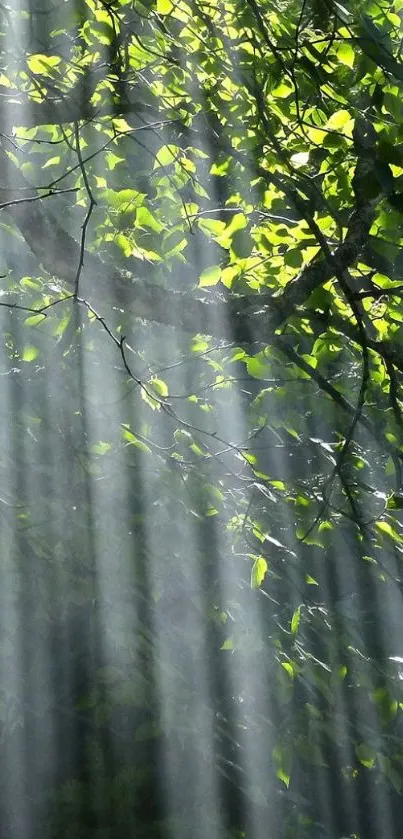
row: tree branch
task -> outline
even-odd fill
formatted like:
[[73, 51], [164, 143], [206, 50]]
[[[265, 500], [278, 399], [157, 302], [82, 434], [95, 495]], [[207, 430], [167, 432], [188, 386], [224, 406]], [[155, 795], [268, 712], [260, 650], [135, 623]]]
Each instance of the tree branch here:
[[[110, 269], [95, 253], [85, 252], [83, 272], [86, 282], [86, 294], [96, 295], [97, 302], [113, 291], [117, 303], [125, 307], [132, 316], [179, 328], [190, 333], [197, 332], [221, 336], [222, 323], [229, 320], [234, 341], [240, 343], [260, 342], [268, 343], [273, 334], [309, 297], [314, 290], [334, 276], [334, 265], [342, 272], [354, 264], [367, 240], [373, 216], [371, 209], [362, 208], [352, 213], [345, 240], [333, 253], [331, 262], [322, 257], [316, 259], [302, 270], [298, 277], [287, 285], [280, 296], [275, 297], [270, 293], [236, 296], [225, 301], [215, 293], [211, 293], [211, 300], [187, 296], [140, 279], [131, 280], [115, 269]], [[79, 259], [79, 245], [73, 237], [63, 229], [53, 217], [43, 209], [42, 200], [37, 200], [27, 213], [24, 204], [10, 204], [7, 209], [33, 253], [51, 275], [55, 276], [73, 288]], [[13, 190], [2, 189], [0, 195], [2, 201], [12, 202], [16, 190], [31, 188], [21, 173], [16, 168], [13, 174]]]

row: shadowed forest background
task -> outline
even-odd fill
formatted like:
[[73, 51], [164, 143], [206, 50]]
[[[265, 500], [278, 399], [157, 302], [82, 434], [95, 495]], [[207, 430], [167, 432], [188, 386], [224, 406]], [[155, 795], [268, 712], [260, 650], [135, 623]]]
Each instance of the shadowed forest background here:
[[403, 822], [403, 87], [403, 0], [76, 0], [0, 1], [0, 835], [11, 839], [399, 839]]

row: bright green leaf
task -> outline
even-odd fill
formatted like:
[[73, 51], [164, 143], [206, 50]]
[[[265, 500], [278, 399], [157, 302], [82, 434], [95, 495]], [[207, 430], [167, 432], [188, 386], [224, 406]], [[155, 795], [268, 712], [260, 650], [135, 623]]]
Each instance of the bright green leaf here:
[[122, 426], [123, 438], [127, 441], [128, 445], [133, 445], [145, 453], [151, 453], [151, 448], [144, 442], [140, 439], [130, 430], [128, 426]]
[[301, 606], [298, 606], [295, 610], [292, 616], [291, 623], [291, 632], [294, 636], [295, 635], [297, 634], [300, 622]]
[[26, 362], [30, 362], [34, 360], [38, 357], [39, 351], [36, 347], [28, 345], [24, 348], [22, 356], [22, 360]]
[[226, 651], [232, 651], [234, 648], [234, 642], [233, 638], [229, 637], [221, 646], [220, 649]]
[[376, 752], [373, 748], [368, 745], [364, 743], [358, 743], [355, 748], [355, 752], [358, 759], [361, 764], [368, 768], [372, 768], [376, 762]]
[[169, 391], [166, 382], [159, 378], [155, 377], [151, 379], [150, 384], [153, 390], [159, 397], [164, 398], [168, 396]]
[[204, 288], [202, 287], [215, 286], [220, 281], [221, 273], [221, 267], [217, 264], [206, 269], [200, 274], [199, 281], [199, 287]]
[[347, 110], [341, 109], [332, 114], [332, 115], [328, 121], [326, 127], [330, 130], [341, 131], [346, 124], [351, 120], [351, 114]]
[[266, 560], [260, 556], [255, 559], [252, 567], [251, 576], [251, 588], [259, 588], [264, 580], [268, 569], [268, 565]]
[[178, 146], [172, 145], [167, 145], [160, 148], [157, 153], [156, 158], [154, 165], [154, 170], [161, 166], [165, 167], [173, 163], [178, 159], [180, 155], [180, 150]]
[[28, 326], [35, 326], [40, 323], [42, 323], [45, 318], [45, 314], [37, 313], [39, 314], [32, 315], [25, 319], [24, 323]]
[[43, 164], [42, 168], [44, 169], [49, 167], [53, 165], [57, 165], [59, 164], [61, 159], [60, 154], [49, 159]]
[[259, 379], [264, 379], [269, 378], [270, 374], [269, 366], [262, 360], [256, 356], [248, 358], [246, 365], [248, 374], [254, 378]]
[[163, 16], [170, 14], [174, 7], [173, 3], [169, 0], [157, 0], [156, 10], [158, 15], [159, 14]]
[[383, 534], [387, 536], [393, 540], [393, 541], [400, 542], [402, 541], [402, 538], [387, 521], [382, 520], [375, 522], [376, 528]]
[[39, 74], [44, 76], [53, 75], [54, 68], [60, 64], [61, 60], [61, 56], [50, 56], [42, 54], [35, 54], [27, 57], [27, 63], [31, 72], [36, 75]]
[[288, 98], [293, 91], [293, 87], [292, 87], [284, 82], [281, 82], [277, 87], [272, 90], [272, 96], [275, 98]]
[[91, 449], [92, 452], [97, 455], [103, 455], [111, 449], [111, 444], [106, 442], [100, 441], [99, 442], [93, 445]]
[[351, 68], [353, 68], [355, 59], [355, 54], [353, 49], [351, 45], [346, 42], [342, 42], [337, 49], [337, 56], [340, 62], [346, 65]]

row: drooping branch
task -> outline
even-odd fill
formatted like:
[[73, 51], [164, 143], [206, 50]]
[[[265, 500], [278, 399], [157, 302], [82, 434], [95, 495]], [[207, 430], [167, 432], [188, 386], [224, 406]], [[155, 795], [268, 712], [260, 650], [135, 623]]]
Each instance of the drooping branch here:
[[[86, 251], [84, 259], [84, 276], [86, 280], [86, 292], [96, 296], [96, 303], [113, 293], [117, 303], [125, 306], [126, 311], [135, 317], [181, 328], [185, 331], [217, 335], [222, 323], [229, 320], [236, 343], [249, 343], [252, 335], [254, 341], [268, 343], [275, 330], [296, 312], [297, 307], [305, 303], [314, 290], [334, 276], [334, 264], [342, 271], [354, 265], [368, 238], [374, 212], [360, 208], [352, 213], [344, 242], [334, 251], [331, 263], [323, 257], [315, 259], [301, 271], [298, 277], [287, 285], [281, 295], [275, 297], [270, 293], [234, 296], [225, 301], [215, 293], [211, 293], [211, 300], [188, 296], [140, 279], [129, 279], [121, 272], [106, 265], [98, 255]], [[26, 210], [23, 203], [10, 205], [7, 209], [33, 253], [50, 274], [65, 282], [69, 289], [73, 288], [80, 256], [78, 242], [62, 228], [55, 218], [45, 212], [41, 199]], [[29, 185], [19, 170], [13, 172], [13, 190], [0, 189], [1, 202], [11, 201], [15, 196], [15, 189], [29, 190]], [[215, 313], [212, 318], [212, 305]]]
[[[105, 66], [100, 63], [84, 72], [80, 77], [77, 84], [67, 95], [56, 89], [54, 95], [48, 97], [39, 102], [32, 99], [18, 89], [14, 90], [0, 87], [0, 118], [1, 134], [10, 135], [16, 126], [23, 126], [28, 129], [43, 125], [66, 124], [83, 121], [89, 121], [104, 115], [114, 116], [116, 105], [107, 97], [101, 105], [94, 105], [91, 100], [99, 80], [105, 76]], [[120, 110], [124, 107], [122, 102]]]
[[[210, 299], [203, 299], [167, 289], [141, 279], [132, 279], [109, 267], [95, 254], [87, 251], [84, 256], [83, 273], [85, 292], [97, 306], [111, 300], [133, 317], [178, 328], [186, 332], [210, 334], [223, 339], [223, 324], [229, 323], [234, 342], [240, 344], [273, 344], [314, 379], [317, 385], [351, 416], [354, 408], [331, 385], [292, 350], [281, 342], [275, 332], [282, 323], [294, 315], [301, 316], [301, 307], [317, 287], [331, 278], [333, 274], [331, 264], [323, 258], [317, 259], [303, 269], [299, 277], [288, 285], [280, 297], [274, 297], [270, 294], [235, 296], [226, 300], [212, 292]], [[40, 199], [34, 204], [30, 204], [29, 214], [22, 203], [10, 205], [7, 209], [32, 251], [48, 272], [64, 282], [74, 294], [77, 267], [81, 262], [80, 245], [50, 214], [46, 213]], [[361, 212], [353, 213], [345, 240], [332, 255], [340, 270], [344, 270], [355, 262], [367, 238], [372, 215]], [[336, 315], [329, 322], [335, 329], [360, 345], [360, 335], [355, 324]], [[403, 358], [385, 343], [368, 339], [368, 346], [390, 360], [397, 368], [403, 371]], [[306, 311], [306, 317], [325, 329], [330, 326], [319, 313]], [[16, 172], [17, 187], [27, 189], [28, 185], [21, 173]], [[372, 433], [371, 424], [362, 417], [365, 427]], [[1, 198], [7, 200], [6, 190], [2, 190]]]

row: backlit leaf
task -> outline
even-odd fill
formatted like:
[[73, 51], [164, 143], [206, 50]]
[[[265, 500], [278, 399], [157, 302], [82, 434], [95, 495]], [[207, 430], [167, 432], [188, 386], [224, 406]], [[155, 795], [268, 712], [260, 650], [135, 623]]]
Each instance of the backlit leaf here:
[[337, 56], [339, 61], [351, 68], [354, 66], [355, 56], [354, 51], [352, 47], [349, 43], [345, 42], [339, 45], [337, 49]]
[[22, 360], [26, 362], [31, 362], [35, 360], [38, 356], [39, 352], [38, 348], [33, 346], [27, 345], [24, 349], [22, 355]]
[[58, 66], [61, 61], [61, 57], [55, 55], [35, 54], [27, 57], [27, 63], [31, 72], [34, 74], [49, 75], [53, 75], [54, 68]]
[[291, 632], [294, 636], [295, 635], [297, 634], [300, 622], [301, 606], [300, 606], [295, 609], [295, 610], [292, 616], [291, 623]]
[[217, 264], [206, 269], [200, 274], [199, 281], [199, 287], [203, 288], [204, 287], [215, 286], [220, 281], [221, 273], [221, 267]]
[[268, 567], [267, 561], [263, 557], [259, 556], [254, 561], [251, 573], [251, 588], [259, 588], [264, 580], [267, 573]]

